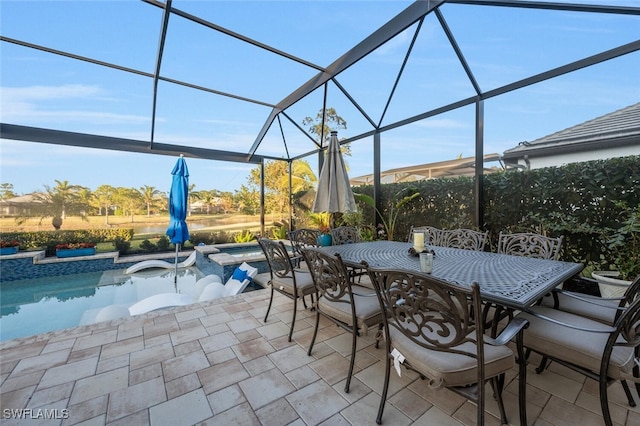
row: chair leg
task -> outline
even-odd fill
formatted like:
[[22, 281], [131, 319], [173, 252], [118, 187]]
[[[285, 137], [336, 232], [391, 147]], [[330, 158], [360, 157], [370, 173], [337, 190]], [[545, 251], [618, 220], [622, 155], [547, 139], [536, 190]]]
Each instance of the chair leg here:
[[[640, 364], [636, 363], [633, 368], [633, 376], [637, 378], [640, 378]], [[634, 351], [635, 353], [635, 358], [640, 360], [640, 347], [636, 347]], [[640, 394], [640, 381], [635, 381], [635, 387], [638, 394], [639, 396]]]
[[382, 323], [380, 323], [378, 327], [378, 330], [375, 336], [376, 343], [375, 344], [375, 348], [378, 349], [379, 347], [379, 342], [384, 339], [384, 324]]
[[349, 393], [350, 382], [353, 372], [355, 360], [358, 333], [357, 332], [357, 326], [358, 325], [354, 324], [352, 330], [352, 344], [351, 357], [349, 369], [345, 387], [345, 393]]
[[524, 352], [523, 337], [523, 330], [521, 330], [516, 341], [516, 346], [518, 355], [519, 373], [518, 377], [519, 385], [519, 405], [520, 425], [527, 425], [526, 406], [526, 381], [527, 359]]
[[266, 323], [272, 305], [274, 293], [273, 285], [271, 285], [271, 292], [269, 304], [265, 315], [264, 322]]
[[390, 345], [387, 343], [386, 348], [387, 354], [386, 352], [385, 371], [385, 375], [379, 408], [377, 417], [375, 422], [379, 425], [383, 424], [382, 423], [382, 417], [386, 400], [387, 395], [390, 376], [391, 364]]
[[294, 328], [297, 311], [297, 300], [298, 298], [294, 296], [293, 301], [294, 305], [293, 308], [293, 312], [292, 321], [288, 338], [288, 341], [291, 342], [292, 340], [292, 335]]
[[599, 388], [601, 407], [604, 422], [606, 426], [611, 426], [613, 425], [610, 413], [608, 402], [608, 390], [607, 381], [606, 377], [601, 377], [599, 381]]
[[316, 307], [316, 319], [313, 336], [308, 350], [308, 356], [310, 356], [316, 339], [319, 326], [320, 317], [320, 313], [318, 309]]
[[500, 381], [498, 376], [496, 376], [491, 379], [491, 383], [499, 408], [501, 419], [501, 424], [508, 424], [506, 413], [502, 396], [502, 391], [504, 380], [504, 374], [499, 376], [503, 378]]
[[543, 356], [539, 365], [535, 369], [536, 373], [538, 374], [542, 373], [547, 366], [548, 360], [549, 359], [545, 356]]
[[629, 406], [631, 407], [635, 407], [636, 405], [635, 401], [626, 380], [622, 379], [621, 382], [624, 391], [626, 396], [627, 396]]

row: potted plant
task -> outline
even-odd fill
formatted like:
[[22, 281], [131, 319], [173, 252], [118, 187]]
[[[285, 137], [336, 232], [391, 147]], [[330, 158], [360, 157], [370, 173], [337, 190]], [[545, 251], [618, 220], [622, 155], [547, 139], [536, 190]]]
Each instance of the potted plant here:
[[610, 263], [613, 270], [603, 271], [593, 271], [592, 276], [598, 283], [602, 297], [610, 298], [615, 297], [621, 297], [633, 280], [640, 272], [640, 216], [638, 212], [640, 206], [626, 210], [627, 218], [622, 222], [620, 227], [607, 234], [608, 247], [615, 256]]
[[319, 228], [320, 233], [318, 237], [318, 243], [322, 246], [331, 246], [332, 244], [332, 237], [330, 227], [325, 225], [321, 225]]
[[96, 244], [89, 242], [83, 242], [81, 243], [70, 243], [60, 244], [56, 245], [56, 256], [60, 258], [82, 256], [95, 255], [96, 251]]
[[332, 246], [332, 237], [330, 232], [331, 228], [330, 224], [331, 220], [331, 214], [327, 212], [323, 212], [321, 213], [314, 213], [309, 216], [311, 220], [318, 228], [320, 234], [318, 237], [318, 244], [322, 246]]
[[16, 240], [12, 240], [8, 241], [0, 240], [0, 254], [3, 255], [16, 254], [19, 250], [19, 242]]
[[[355, 200], [362, 202], [375, 209], [382, 221], [382, 224], [379, 224], [377, 230], [379, 237], [386, 237], [387, 240], [392, 241], [394, 240], [394, 236], [396, 224], [399, 214], [403, 207], [421, 195], [415, 188], [408, 187], [402, 189], [393, 195], [391, 200], [387, 218], [376, 208], [374, 199], [366, 194], [358, 193], [354, 193]], [[404, 195], [406, 191], [408, 194]]]

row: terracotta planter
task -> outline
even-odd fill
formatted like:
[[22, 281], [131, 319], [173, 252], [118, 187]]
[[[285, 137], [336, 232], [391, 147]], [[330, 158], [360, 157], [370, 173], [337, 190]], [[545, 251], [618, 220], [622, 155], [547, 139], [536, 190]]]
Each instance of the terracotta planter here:
[[604, 298], [619, 298], [623, 296], [625, 291], [632, 282], [616, 278], [619, 276], [619, 272], [615, 271], [593, 271], [592, 276], [598, 283], [601, 295]]

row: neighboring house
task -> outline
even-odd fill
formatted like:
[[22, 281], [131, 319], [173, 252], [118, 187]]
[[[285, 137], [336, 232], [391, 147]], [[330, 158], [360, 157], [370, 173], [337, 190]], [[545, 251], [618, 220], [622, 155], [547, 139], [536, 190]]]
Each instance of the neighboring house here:
[[563, 165], [569, 163], [588, 161], [633, 155], [640, 155], [640, 102], [627, 107], [529, 142], [520, 142], [517, 147], [505, 151], [501, 159], [508, 169], [513, 167], [531, 169]]
[[[475, 173], [475, 157], [457, 158], [459, 159], [410, 166], [387, 170], [380, 173], [381, 184], [391, 183], [408, 182], [436, 178], [462, 176], [473, 176]], [[353, 186], [373, 184], [373, 174], [350, 178], [350, 184]], [[484, 163], [496, 162], [501, 158], [499, 154], [488, 154], [484, 156]], [[497, 171], [502, 169], [495, 166], [484, 168], [484, 173], [489, 173]]]
[[33, 194], [29, 194], [7, 199], [0, 200], [0, 216], [16, 216], [25, 214], [29, 214], [31, 208], [37, 204], [43, 203], [37, 199]]
[[[505, 169], [532, 169], [562, 165], [570, 163], [636, 155], [640, 155], [640, 102], [630, 106], [530, 142], [520, 142], [517, 147], [505, 151], [503, 155], [489, 154], [484, 156], [484, 163], [491, 163], [499, 159]], [[392, 169], [381, 172], [381, 183], [393, 183], [414, 181], [441, 177], [474, 176], [474, 157], [451, 160]], [[373, 174], [350, 178], [351, 186], [373, 185]], [[502, 169], [497, 167], [484, 167], [484, 174]]]

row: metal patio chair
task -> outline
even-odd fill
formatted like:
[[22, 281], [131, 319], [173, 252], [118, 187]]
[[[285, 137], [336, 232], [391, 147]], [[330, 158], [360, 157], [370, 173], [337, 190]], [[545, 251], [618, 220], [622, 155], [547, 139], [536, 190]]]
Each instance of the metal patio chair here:
[[[502, 394], [505, 373], [511, 370], [515, 365], [514, 353], [506, 344], [517, 335], [518, 360], [525, 361], [521, 338], [528, 321], [521, 319], [513, 319], [496, 340], [487, 336], [482, 322], [475, 319], [471, 312], [479, 312], [481, 304], [479, 286], [474, 282], [470, 288], [456, 286], [426, 274], [416, 273], [404, 270], [369, 268], [368, 272], [375, 287], [383, 315], [384, 329], [387, 355], [384, 383], [376, 422], [381, 425], [389, 384], [392, 360], [398, 370], [400, 362], [404, 367], [415, 371], [428, 380], [428, 385], [433, 388], [447, 388], [475, 402], [477, 406], [477, 425], [484, 424], [485, 383], [489, 381], [497, 398], [502, 424], [507, 423]], [[521, 424], [526, 425], [526, 366], [524, 362], [519, 362], [519, 398]]]
[[461, 228], [453, 230], [445, 231], [445, 245], [448, 247], [469, 250], [480, 251], [484, 251], [485, 246], [488, 239], [489, 231], [484, 232]]
[[530, 350], [598, 382], [600, 403], [605, 425], [612, 426], [612, 421], [608, 401], [608, 387], [612, 382], [629, 380], [639, 383], [640, 379], [639, 365], [640, 329], [640, 297], [636, 299], [622, 311], [612, 326], [585, 317], [544, 306], [534, 306], [527, 312], [520, 313], [515, 317], [527, 320], [530, 324], [523, 337], [523, 343], [526, 349]]
[[[561, 248], [564, 237], [553, 238], [534, 233], [513, 233], [509, 234], [501, 232], [499, 234], [497, 253], [502, 254], [552, 260], [558, 260], [560, 255]], [[507, 316], [511, 318], [513, 314], [512, 310], [505, 310], [500, 306], [494, 306], [490, 304], [485, 304], [483, 314], [485, 322], [489, 321], [493, 323], [492, 330], [493, 335], [497, 334], [497, 329], [500, 320]]]
[[319, 247], [318, 239], [320, 232], [319, 230], [306, 228], [299, 229], [287, 232], [287, 235], [293, 249], [293, 254], [298, 258], [296, 259], [297, 267], [307, 269], [306, 265], [303, 261], [301, 249], [308, 247]]
[[294, 262], [282, 241], [276, 241], [261, 237], [258, 241], [265, 255], [271, 276], [269, 284], [271, 288], [270, 301], [265, 316], [264, 322], [267, 322], [268, 316], [272, 305], [274, 290], [292, 299], [294, 303], [290, 330], [287, 341], [291, 341], [294, 328], [297, 311], [297, 300], [302, 299], [304, 304], [304, 296], [308, 295], [312, 295], [315, 291], [313, 280], [309, 271], [302, 270], [294, 267]]
[[338, 245], [354, 243], [360, 242], [361, 240], [358, 229], [353, 226], [339, 226], [341, 227], [331, 228], [332, 242], [333, 245]]
[[320, 235], [320, 231], [315, 229], [305, 228], [298, 229], [287, 232], [287, 235], [290, 241], [294, 251], [294, 254], [302, 256], [301, 249], [309, 247], [315, 247], [319, 246], [318, 241], [318, 236]]
[[498, 246], [497, 253], [545, 259], [559, 260], [564, 235], [557, 238], [548, 237], [534, 233], [513, 233], [509, 234], [500, 232], [498, 242]]
[[413, 234], [417, 232], [425, 233], [425, 245], [442, 246], [446, 246], [445, 239], [446, 231], [441, 229], [430, 226], [418, 226], [416, 227], [412, 226], [409, 235], [408, 242], [413, 242]]
[[[316, 313], [316, 320], [313, 336], [308, 351], [310, 356], [316, 339], [321, 315], [352, 334], [352, 342], [350, 362], [344, 392], [348, 393], [353, 372], [356, 353], [357, 339], [361, 331], [366, 332], [372, 325], [379, 325], [381, 330], [382, 314], [375, 292], [368, 288], [357, 286], [350, 281], [352, 277], [339, 255], [330, 255], [317, 249], [309, 248], [303, 248], [302, 253], [313, 279], [315, 286], [316, 301], [314, 305]], [[375, 345], [378, 347], [378, 340]]]
[[[617, 298], [603, 298], [559, 289], [555, 289], [552, 293], [552, 297], [547, 296], [543, 298], [542, 305], [580, 316], [612, 326], [614, 325], [624, 310], [636, 300], [640, 298], [640, 275], [638, 275], [624, 293], [623, 297]], [[636, 406], [633, 396], [629, 389], [627, 381], [623, 379], [621, 383], [629, 404], [632, 408]], [[541, 373], [546, 367], [548, 359], [544, 355], [538, 367], [535, 372]], [[636, 382], [635, 385], [638, 394], [640, 394], [640, 383]]]

